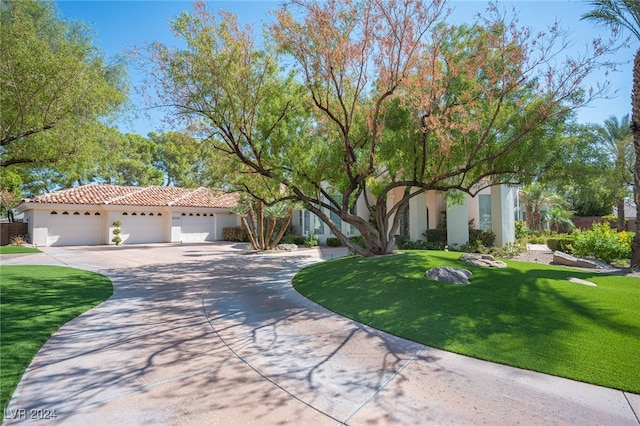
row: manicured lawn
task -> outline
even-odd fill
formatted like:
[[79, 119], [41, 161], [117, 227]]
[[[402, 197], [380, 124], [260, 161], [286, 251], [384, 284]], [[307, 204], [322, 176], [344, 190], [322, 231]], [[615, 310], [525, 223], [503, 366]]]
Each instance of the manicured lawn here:
[[9, 246], [0, 246], [0, 255], [3, 254], [14, 254], [33, 253], [37, 253], [41, 252], [39, 249], [31, 247], [13, 246], [7, 245]]
[[0, 399], [3, 412], [23, 373], [39, 349], [60, 326], [105, 300], [113, 294], [112, 282], [106, 277], [92, 272], [57, 266], [10, 266], [0, 266]]
[[[472, 268], [458, 261], [460, 253], [431, 251], [409, 251], [405, 253], [373, 258], [349, 257], [311, 265], [298, 273], [294, 279], [294, 287], [305, 296], [335, 312], [378, 329], [430, 346], [478, 358], [636, 393], [640, 393], [640, 279], [586, 272], [559, 267], [507, 260], [509, 267], [505, 269]], [[425, 270], [442, 265], [462, 267], [473, 271], [470, 285], [453, 285], [426, 279]], [[568, 282], [568, 276], [596, 282], [597, 288]]]

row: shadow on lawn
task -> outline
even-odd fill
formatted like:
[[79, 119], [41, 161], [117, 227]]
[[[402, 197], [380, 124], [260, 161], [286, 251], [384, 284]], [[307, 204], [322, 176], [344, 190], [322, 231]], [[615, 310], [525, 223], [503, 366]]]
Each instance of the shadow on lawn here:
[[[640, 333], [632, 306], [640, 304], [640, 292], [626, 291], [624, 286], [605, 284], [594, 287], [584, 286], [567, 281], [569, 277], [603, 282], [610, 278], [603, 274], [567, 268], [512, 261], [506, 269], [473, 268], [457, 260], [459, 253], [443, 252], [413, 253], [409, 252], [380, 258], [364, 259], [349, 259], [313, 266], [302, 271], [296, 279], [296, 289], [326, 307], [361, 322], [423, 344], [488, 360], [588, 381], [596, 374], [611, 380], [607, 386], [637, 390], [640, 380], [632, 365], [638, 361], [640, 345], [633, 337]], [[473, 271], [470, 285], [455, 285], [429, 280], [424, 275], [426, 270], [443, 264]]]

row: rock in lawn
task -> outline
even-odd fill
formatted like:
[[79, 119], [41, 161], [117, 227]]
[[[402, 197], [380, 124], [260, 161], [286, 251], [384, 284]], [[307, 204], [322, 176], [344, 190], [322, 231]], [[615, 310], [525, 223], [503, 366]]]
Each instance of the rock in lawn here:
[[486, 254], [469, 253], [465, 253], [458, 259], [465, 263], [474, 266], [483, 267], [487, 267], [506, 268], [507, 264], [501, 261], [496, 260], [493, 256]]
[[585, 259], [578, 258], [568, 254], [559, 251], [555, 251], [553, 255], [553, 263], [555, 264], [574, 267], [595, 269], [601, 267], [597, 262]]
[[296, 251], [298, 248], [299, 247], [295, 244], [279, 244], [276, 246], [276, 250], [285, 251]]
[[437, 267], [426, 271], [425, 275], [429, 278], [433, 279], [438, 281], [445, 282], [456, 284], [470, 284], [469, 278], [472, 274], [470, 270], [454, 268], [447, 266], [443, 266], [441, 267]]

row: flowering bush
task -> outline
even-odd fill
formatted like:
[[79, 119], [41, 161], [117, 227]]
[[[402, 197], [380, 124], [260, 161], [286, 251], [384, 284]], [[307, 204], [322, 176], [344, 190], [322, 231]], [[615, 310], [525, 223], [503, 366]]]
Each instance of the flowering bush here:
[[609, 263], [617, 259], [629, 259], [631, 256], [631, 235], [624, 231], [618, 233], [607, 224], [601, 223], [593, 223], [591, 230], [574, 233], [573, 251], [576, 256], [591, 256]]

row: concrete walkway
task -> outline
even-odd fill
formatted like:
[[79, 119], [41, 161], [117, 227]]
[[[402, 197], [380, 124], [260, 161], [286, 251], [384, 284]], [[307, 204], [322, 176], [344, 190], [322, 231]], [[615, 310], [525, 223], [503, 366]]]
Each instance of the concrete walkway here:
[[[2, 264], [61, 264], [100, 272], [112, 278], [116, 293], [104, 303], [62, 327], [39, 352], [22, 379], [6, 412], [5, 424], [122, 425], [237, 425], [260, 424], [328, 425], [523, 424], [550, 424], [637, 425], [640, 412], [640, 396], [482, 361], [441, 351], [382, 333], [332, 313], [300, 296], [289, 284], [298, 268], [322, 258], [344, 255], [344, 249], [307, 250], [287, 255], [241, 255], [235, 246], [225, 243], [103, 247], [45, 248], [43, 254], [2, 257]], [[56, 419], [37, 419], [55, 412]]]

